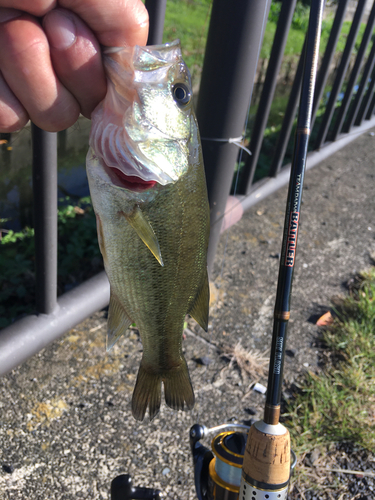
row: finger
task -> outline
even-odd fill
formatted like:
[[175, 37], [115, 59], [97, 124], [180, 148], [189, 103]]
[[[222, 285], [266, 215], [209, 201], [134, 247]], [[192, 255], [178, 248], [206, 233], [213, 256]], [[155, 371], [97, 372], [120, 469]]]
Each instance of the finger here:
[[8, 133], [16, 131], [22, 128], [29, 121], [29, 117], [26, 111], [10, 89], [0, 72], [0, 132], [4, 133]]
[[123, 46], [146, 45], [148, 33], [148, 14], [144, 5], [141, 0], [60, 0], [59, 5], [75, 12], [78, 16], [82, 18], [93, 31], [102, 45], [109, 46]]
[[58, 81], [52, 67], [47, 38], [38, 22], [30, 16], [24, 15], [0, 25], [0, 65], [3, 75], [9, 87], [28, 113], [32, 121], [41, 128], [48, 131], [56, 131], [64, 129], [73, 124], [79, 116], [79, 105], [70, 92]]
[[21, 10], [30, 14], [37, 16], [43, 16], [47, 12], [56, 6], [56, 0], [4, 0], [0, 0], [0, 7], [7, 7]]
[[106, 81], [102, 61], [99, 44], [95, 36], [81, 20], [70, 11], [63, 9], [54, 9], [44, 17], [43, 24], [50, 46], [51, 57], [54, 69], [58, 78], [79, 103], [82, 114], [89, 118], [93, 110], [104, 97], [106, 92]]

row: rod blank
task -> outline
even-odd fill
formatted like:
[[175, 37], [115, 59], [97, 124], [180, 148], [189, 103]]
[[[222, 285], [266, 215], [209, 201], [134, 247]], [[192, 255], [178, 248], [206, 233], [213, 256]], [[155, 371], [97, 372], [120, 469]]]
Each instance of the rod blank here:
[[282, 384], [288, 321], [290, 314], [290, 303], [295, 262], [303, 183], [306, 163], [307, 149], [310, 133], [311, 117], [318, 56], [323, 8], [323, 0], [319, 2], [313, 2], [311, 6], [309, 25], [306, 43], [301, 94], [290, 179], [286, 208], [284, 229], [274, 315], [272, 342], [264, 420], [266, 424], [276, 425], [279, 421]]

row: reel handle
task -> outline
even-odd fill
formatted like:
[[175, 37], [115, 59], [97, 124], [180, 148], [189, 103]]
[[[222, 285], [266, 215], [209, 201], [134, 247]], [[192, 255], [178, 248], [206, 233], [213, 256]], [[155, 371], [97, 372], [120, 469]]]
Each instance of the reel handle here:
[[132, 480], [130, 474], [122, 474], [113, 479], [111, 483], [111, 500], [162, 500], [162, 492], [156, 489], [141, 487], [136, 487], [132, 486]]

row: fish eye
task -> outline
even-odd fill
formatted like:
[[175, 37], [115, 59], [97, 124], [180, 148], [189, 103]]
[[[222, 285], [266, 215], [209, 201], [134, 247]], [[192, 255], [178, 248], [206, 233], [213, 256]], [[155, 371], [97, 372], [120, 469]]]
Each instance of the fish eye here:
[[174, 85], [172, 89], [173, 97], [177, 104], [183, 106], [189, 103], [192, 97], [190, 89], [184, 84], [180, 83], [178, 83]]

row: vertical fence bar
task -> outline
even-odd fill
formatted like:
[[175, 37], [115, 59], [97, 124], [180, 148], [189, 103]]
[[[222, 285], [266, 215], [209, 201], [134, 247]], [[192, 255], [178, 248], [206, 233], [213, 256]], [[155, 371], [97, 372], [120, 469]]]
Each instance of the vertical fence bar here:
[[[371, 73], [369, 85], [367, 89], [356, 117], [354, 123], [356, 125], [361, 125], [362, 122], [368, 110], [370, 103], [371, 96], [374, 90], [375, 84], [375, 52], [374, 56], [372, 63]], [[375, 42], [372, 48], [375, 51]]]
[[326, 109], [324, 115], [322, 123], [319, 129], [317, 137], [314, 144], [314, 149], [320, 149], [326, 138], [331, 121], [334, 113], [338, 95], [343, 83], [346, 72], [350, 61], [350, 57], [354, 46], [367, 0], [358, 0], [358, 4], [347, 40], [340, 64], [337, 73]]
[[311, 121], [311, 131], [313, 128], [316, 115], [324, 90], [329, 74], [330, 68], [336, 48], [339, 38], [342, 26], [349, 1], [350, 0], [339, 0], [334, 20], [328, 41], [319, 72], [317, 77]]
[[[303, 71], [303, 58], [301, 55], [298, 65], [295, 77], [293, 83], [284, 117], [278, 140], [276, 146], [274, 155], [271, 163], [270, 174], [271, 177], [275, 177], [281, 168], [291, 133], [294, 119], [296, 113], [300, 94]], [[306, 49], [306, 39], [301, 53], [304, 54]]]
[[332, 133], [332, 139], [334, 142], [341, 131], [351, 100], [355, 84], [358, 78], [367, 47], [370, 41], [374, 26], [375, 20], [375, 2], [374, 2], [365, 30], [353, 69], [348, 82], [343, 100], [339, 109]]
[[55, 310], [57, 298], [57, 134], [44, 131], [32, 123], [33, 173], [33, 195], [35, 242], [36, 284], [36, 307], [38, 313], [50, 314]]
[[372, 97], [371, 103], [368, 108], [366, 115], [366, 120], [370, 120], [373, 113], [374, 113], [375, 105], [375, 94], [373, 94]]
[[365, 93], [366, 87], [370, 82], [370, 75], [374, 67], [375, 59], [375, 43], [373, 43], [372, 48], [367, 61], [365, 67], [359, 87], [352, 106], [349, 110], [347, 121], [344, 132], [349, 132], [351, 129], [362, 107], [363, 98]]
[[211, 230], [208, 254], [208, 266], [211, 271], [220, 234], [220, 230], [231, 185], [239, 147], [228, 142], [228, 139], [242, 136], [245, 121], [252, 90], [260, 50], [271, 1], [241, 0], [234, 2], [223, 0], [214, 0], [213, 4], [200, 89], [197, 107], [197, 115], [201, 135], [210, 206], [211, 222]]
[[145, 0], [145, 6], [149, 14], [149, 33], [147, 43], [147, 45], [154, 45], [162, 43], [166, 5], [167, 0]]
[[241, 189], [240, 193], [244, 194], [250, 191], [263, 140], [264, 133], [267, 123], [272, 103], [277, 82], [277, 78], [281, 64], [290, 27], [297, 0], [290, 0], [292, 1], [282, 3], [281, 9], [275, 34], [268, 66], [261, 96], [251, 136], [251, 140], [249, 148], [252, 154], [247, 159], [240, 182]]

